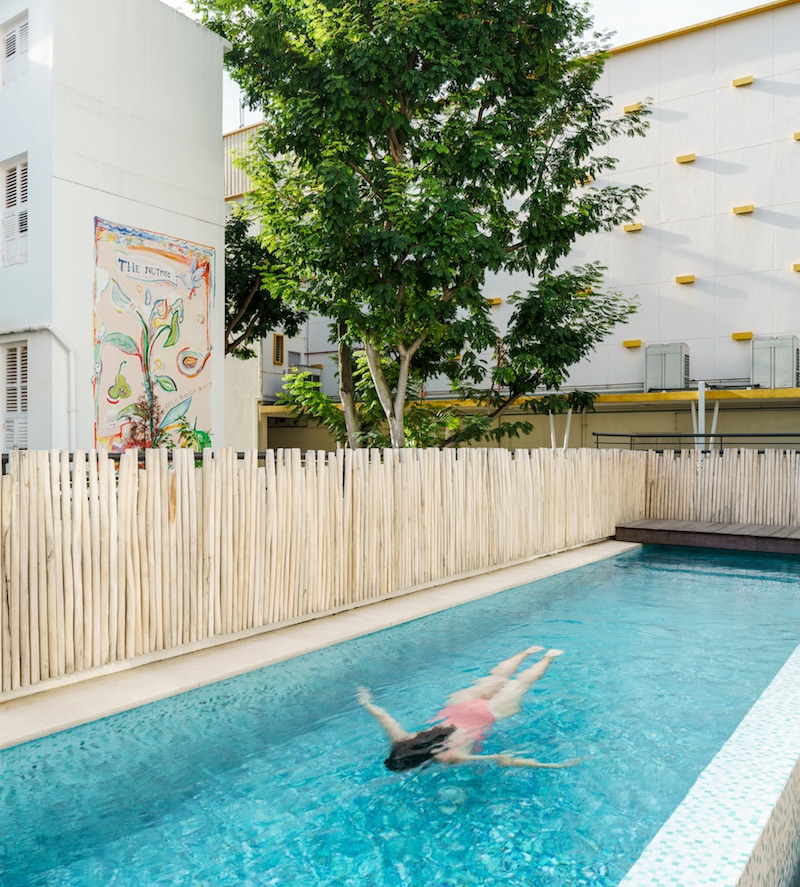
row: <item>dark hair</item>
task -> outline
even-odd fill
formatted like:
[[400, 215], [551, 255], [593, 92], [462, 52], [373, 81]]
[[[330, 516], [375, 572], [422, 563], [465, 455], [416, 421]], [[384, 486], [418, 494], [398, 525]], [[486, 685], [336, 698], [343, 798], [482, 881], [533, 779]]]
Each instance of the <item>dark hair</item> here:
[[416, 733], [406, 739], [394, 742], [389, 755], [384, 763], [387, 768], [394, 771], [401, 771], [411, 769], [424, 763], [446, 748], [446, 740], [456, 728], [453, 724], [435, 726], [427, 730]]

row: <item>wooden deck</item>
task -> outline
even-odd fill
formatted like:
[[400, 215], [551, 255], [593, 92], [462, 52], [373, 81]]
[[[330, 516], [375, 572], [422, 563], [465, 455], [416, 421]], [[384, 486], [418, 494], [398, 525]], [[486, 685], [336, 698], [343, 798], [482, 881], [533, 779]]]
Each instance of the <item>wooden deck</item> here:
[[622, 541], [709, 548], [714, 548], [789, 554], [800, 554], [800, 526], [778, 526], [772, 525], [664, 520], [638, 520], [616, 527], [616, 540]]

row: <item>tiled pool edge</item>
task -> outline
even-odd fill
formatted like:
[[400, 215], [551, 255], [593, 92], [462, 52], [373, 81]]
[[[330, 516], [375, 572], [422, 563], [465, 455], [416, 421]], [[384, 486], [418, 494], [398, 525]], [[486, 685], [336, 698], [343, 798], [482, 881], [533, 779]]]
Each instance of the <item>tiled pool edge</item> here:
[[800, 647], [797, 648], [696, 782], [683, 801], [664, 824], [618, 887], [685, 887], [696, 884], [705, 887], [777, 887], [790, 884], [800, 856]]
[[636, 548], [638, 544], [607, 540], [472, 576], [446, 580], [437, 585], [331, 615], [247, 637], [231, 638], [229, 643], [218, 644], [151, 662], [126, 661], [107, 673], [86, 673], [81, 679], [54, 686], [55, 682], [33, 694], [0, 701], [0, 751], [29, 741], [143, 705], [377, 631], [611, 557]]

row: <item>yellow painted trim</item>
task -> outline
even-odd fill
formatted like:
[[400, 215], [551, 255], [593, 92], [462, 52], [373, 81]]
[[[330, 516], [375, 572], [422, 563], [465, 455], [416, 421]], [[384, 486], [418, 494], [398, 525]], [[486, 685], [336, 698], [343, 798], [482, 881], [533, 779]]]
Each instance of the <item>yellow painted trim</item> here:
[[675, 277], [675, 282], [678, 284], [693, 284], [695, 281], [695, 275], [680, 275]]
[[738, 215], [741, 214], [748, 214], [753, 213], [755, 208], [753, 204], [745, 205], [733, 207], [733, 213]]
[[797, 4], [800, 0], [776, 0], [770, 3], [711, 19], [692, 25], [666, 32], [616, 47], [608, 51], [611, 56], [640, 48], [667, 40], [701, 31], [731, 22], [751, 17], [759, 14], [776, 10], [780, 8]]
[[637, 112], [643, 109], [643, 102], [638, 102], [630, 105], [624, 106], [623, 110], [624, 114], [629, 114]]
[[273, 336], [273, 365], [278, 366], [283, 365], [285, 356], [285, 340], [284, 335], [275, 333]]
[[800, 272], [800, 263], [794, 263], [792, 267], [792, 270], [796, 272]]
[[490, 306], [497, 306], [502, 304], [502, 298], [498, 297], [492, 297], [486, 299], [486, 303]]
[[730, 335], [733, 340], [740, 341], [752, 340], [754, 334], [750, 331], [744, 331], [740, 332], [734, 332]]
[[590, 287], [576, 292], [575, 295], [579, 297], [592, 295], [594, 290]]
[[793, 139], [797, 141], [800, 141], [800, 131], [793, 133]]
[[633, 223], [624, 225], [623, 230], [626, 232], [636, 232], [642, 230], [642, 223]]
[[735, 88], [751, 85], [754, 81], [754, 75], [748, 75], [739, 78], [735, 78], [732, 82], [732, 86]]
[[[698, 401], [698, 392], [694, 390], [658, 392], [598, 395], [594, 403], [598, 404], [637, 403], [658, 403], [681, 402], [689, 403]], [[750, 400], [771, 400], [800, 399], [800, 388], [785, 388], [783, 389], [739, 389], [735, 390], [721, 389], [707, 389], [705, 393], [705, 401]]]
[[[637, 393], [599, 394], [594, 402], [598, 405], [686, 403], [697, 402], [699, 393], [695, 390]], [[744, 400], [749, 401], [796, 400], [800, 401], [800, 388], [784, 388], [780, 389], [707, 389], [705, 393], [705, 401], [727, 401]], [[472, 400], [429, 400], [425, 403], [433, 408], [442, 409], [450, 407], [477, 408], [477, 403]], [[286, 406], [275, 404], [260, 404], [258, 409], [261, 416], [291, 416], [290, 410]], [[522, 404], [521, 399], [516, 404]]]
[[680, 164], [684, 164], [691, 163], [695, 161], [697, 156], [694, 152], [690, 154], [680, 155], [676, 156], [676, 163]]
[[642, 343], [640, 339], [634, 339], [630, 340], [624, 340], [622, 344], [626, 348], [633, 349], [641, 347]]

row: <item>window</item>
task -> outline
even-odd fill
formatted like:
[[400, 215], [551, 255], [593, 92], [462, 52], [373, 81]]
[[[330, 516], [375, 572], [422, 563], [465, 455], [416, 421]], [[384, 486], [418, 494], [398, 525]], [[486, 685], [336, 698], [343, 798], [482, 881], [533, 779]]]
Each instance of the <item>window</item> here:
[[18, 79], [27, 72], [28, 64], [28, 21], [25, 19], [2, 31], [3, 49], [3, 84], [8, 84]]
[[284, 362], [284, 336], [281, 334], [274, 334], [273, 339], [273, 365], [282, 365]]
[[18, 448], [27, 449], [28, 433], [28, 355], [27, 344], [14, 345], [4, 348], [5, 362], [4, 429], [3, 438], [3, 447], [5, 451]]
[[4, 233], [2, 261], [4, 265], [14, 264], [27, 261], [28, 243], [28, 162], [20, 162], [3, 169], [3, 227]]

